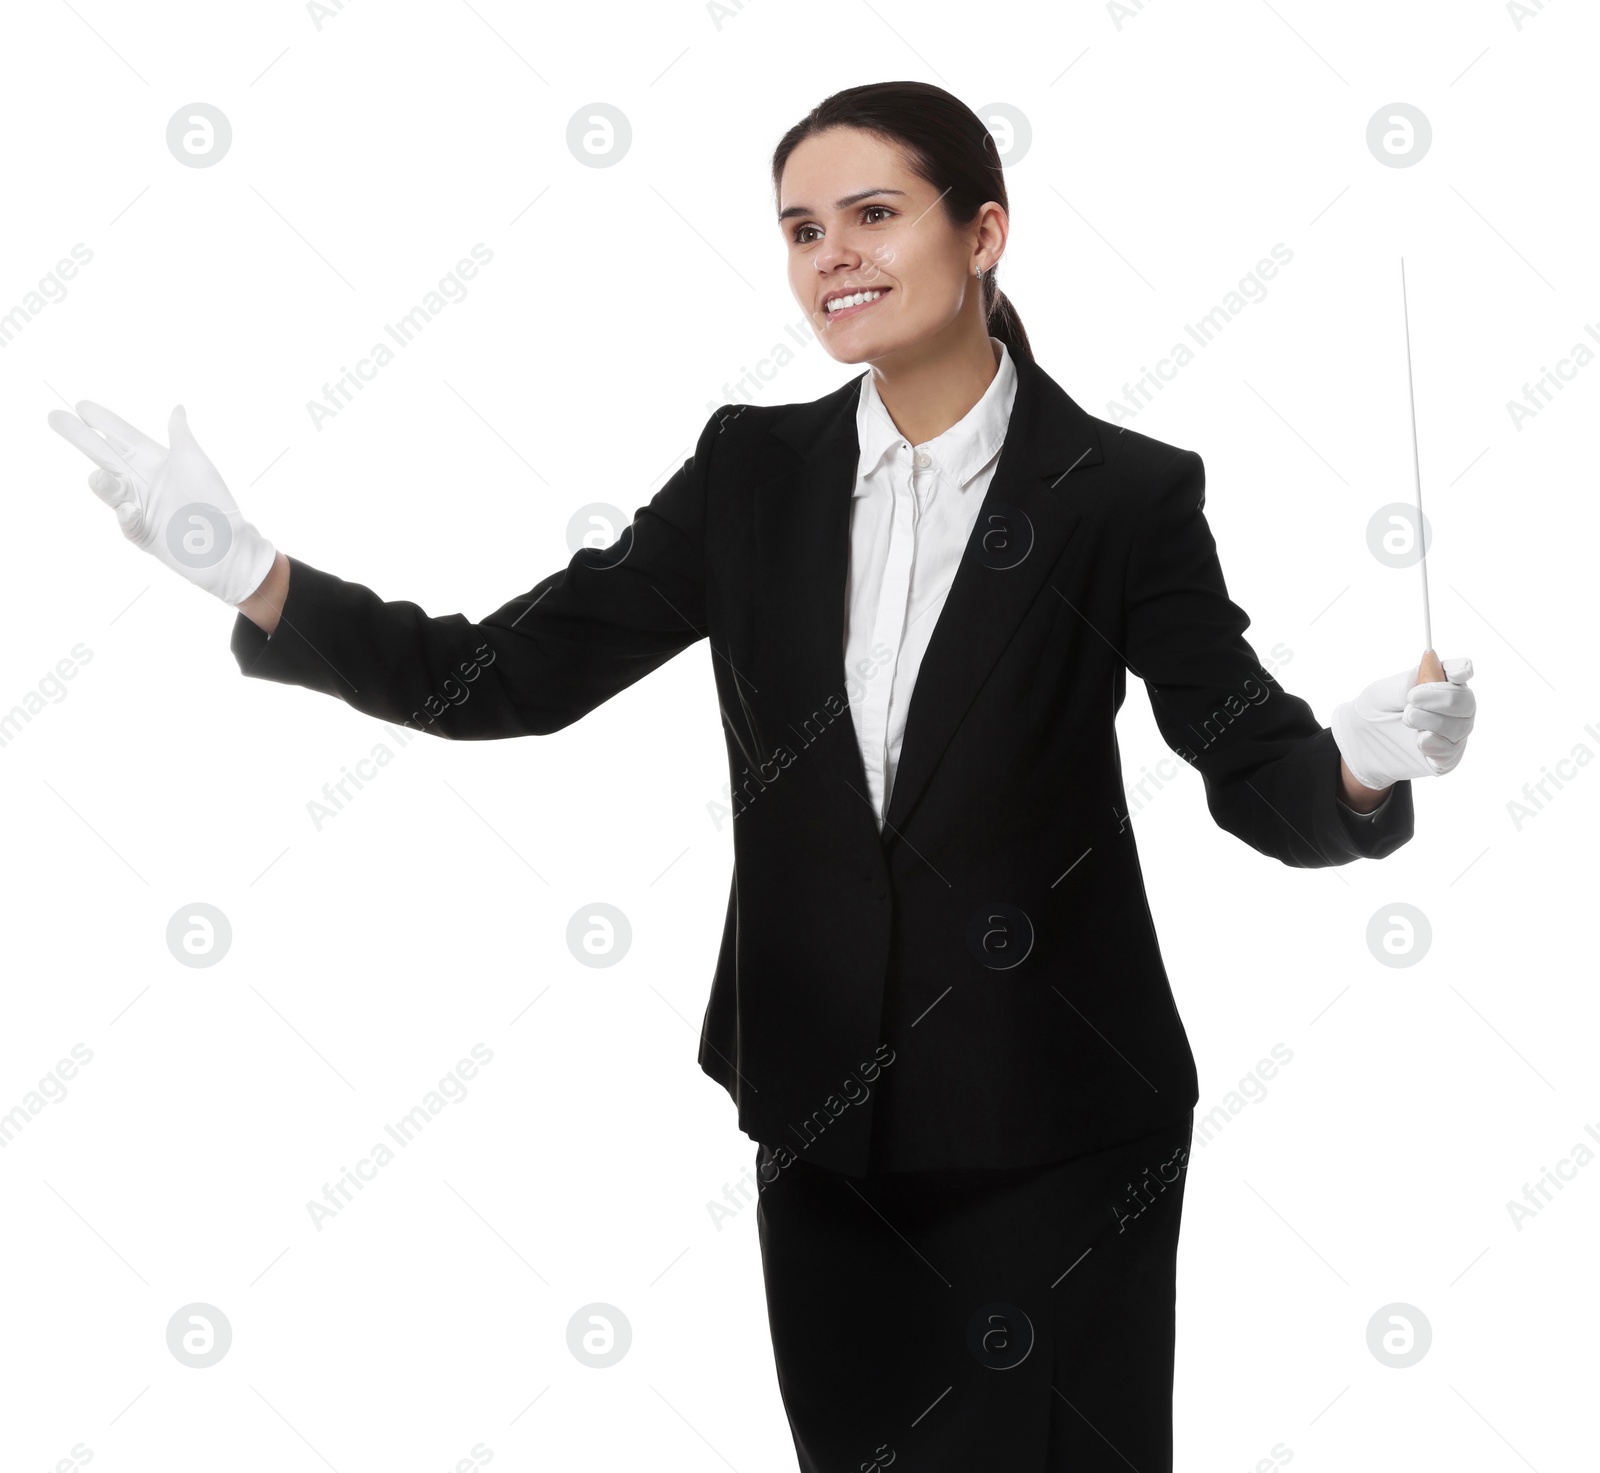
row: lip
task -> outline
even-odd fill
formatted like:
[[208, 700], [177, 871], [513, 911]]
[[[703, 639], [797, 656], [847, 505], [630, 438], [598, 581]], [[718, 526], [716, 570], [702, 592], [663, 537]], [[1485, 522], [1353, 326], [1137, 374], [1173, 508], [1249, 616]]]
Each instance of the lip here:
[[876, 299], [834, 312], [828, 311], [825, 305], [819, 309], [828, 323], [837, 322], [851, 318], [879, 304], [892, 289], [888, 287], [873, 287], [859, 288], [854, 291], [873, 290], [880, 292], [880, 296]]

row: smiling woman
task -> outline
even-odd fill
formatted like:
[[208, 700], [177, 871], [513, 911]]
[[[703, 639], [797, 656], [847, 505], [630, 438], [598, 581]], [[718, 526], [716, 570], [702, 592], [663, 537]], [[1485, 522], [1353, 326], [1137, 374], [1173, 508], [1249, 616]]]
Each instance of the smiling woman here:
[[243, 674], [336, 696], [358, 712], [456, 742], [559, 732], [705, 638], [734, 791], [753, 793], [734, 817], [733, 876], [697, 1057], [757, 1146], [757, 1226], [777, 1376], [800, 1467], [1171, 1473], [1176, 1249], [1199, 1081], [1149, 912], [1122, 779], [1115, 721], [1130, 675], [1144, 683], [1163, 740], [1199, 772], [1215, 822], [1265, 856], [1302, 869], [1384, 857], [1412, 838], [1411, 779], [1451, 771], [1474, 721], [1469, 661], [1439, 680], [1415, 667], [1374, 683], [1327, 728], [1256, 659], [1206, 521], [1202, 457], [1088, 414], [1035, 360], [1020, 320], [995, 281], [1011, 222], [995, 139], [971, 109], [937, 86], [896, 81], [835, 93], [782, 136], [772, 162], [775, 209], [791, 288], [828, 355], [865, 370], [808, 403], [718, 406], [684, 460], [610, 548], [581, 547], [558, 569], [481, 619], [428, 613], [280, 552], [247, 521], [178, 407], [163, 444], [94, 402], [50, 422], [97, 465], [89, 483], [137, 546], [237, 610], [231, 648]]
[[924, 83], [900, 82], [854, 88], [832, 95], [786, 133], [775, 150], [772, 169], [778, 222], [787, 244], [789, 285], [830, 355], [843, 362], [872, 362], [890, 415], [915, 444], [959, 420], [993, 378], [997, 361], [987, 339], [993, 335], [1013, 357], [1032, 358], [1026, 332], [995, 276], [1009, 230], [1007, 190], [993, 135], [971, 111], [941, 88]]
[[[951, 1153], [994, 1097], [951, 1108], [951, 1089], [962, 1072], [998, 1083], [1019, 1061], [1006, 1045], [1015, 1021], [973, 1011], [973, 998], [1033, 965], [1058, 976], [1051, 989], [1151, 1091], [1157, 1016], [1176, 1017], [1169, 991], [1137, 1020], [1083, 989], [1096, 906], [1087, 880], [1072, 913], [1045, 923], [999, 899], [1036, 884], [1019, 819], [1013, 844], [996, 847], [981, 898], [945, 869], [947, 850], [921, 849], [922, 867], [940, 870], [926, 913], [895, 889], [896, 971], [925, 971], [928, 986], [891, 985], [882, 1018], [904, 1061], [878, 1081], [870, 1173], [859, 1183], [809, 1161], [763, 1176], [757, 1218], [778, 1376], [802, 1470], [848, 1467], [880, 1440], [922, 1467], [1170, 1471], [1176, 1247], [1186, 1173], [1174, 1172], [1131, 1231], [1126, 1197], [1149, 1159], [1187, 1161], [1195, 1098], [1188, 1052], [1159, 1109], [1140, 1099], [1102, 1121], [1095, 1144], [1031, 1154], [1027, 1168], [997, 1134], [988, 1152]], [[1029, 338], [995, 278], [1011, 225], [1006, 187], [993, 136], [974, 112], [937, 86], [896, 81], [833, 94], [783, 136], [771, 164], [791, 288], [832, 358], [871, 367], [859, 380], [844, 642], [846, 663], [872, 639], [890, 647], [881, 676], [852, 707], [868, 798], [894, 846], [905, 803], [886, 813], [905, 741], [962, 719], [928, 714], [973, 694], [946, 674], [985, 618], [1010, 631], [1002, 580], [957, 564], [1015, 570], [1035, 551], [1048, 563], [1075, 527], [1074, 501], [1093, 523], [1116, 514], [1108, 482], [1069, 482], [1077, 496], [1009, 505], [988, 494], [1001, 444], [1015, 438], [1002, 482], [1013, 499], [1024, 495], [1016, 464], [1044, 437], [1073, 441], [1066, 396], [1041, 420]], [[1239, 636], [1247, 620], [1226, 598], [1202, 518], [1203, 480], [1185, 482], [1184, 453], [1139, 436], [1101, 437], [1032, 461], [1057, 484], [1084, 462], [1119, 461], [1120, 501], [1140, 501], [1158, 477], [1168, 482], [1157, 562], [1128, 558], [1119, 616], [1094, 618], [1083, 564], [1058, 564], [1049, 589], [1069, 607], [1064, 647], [1039, 667], [1071, 672], [1058, 688], [1095, 686], [1073, 634], [1085, 623], [1145, 679], [1169, 745], [1216, 781], [1218, 757], [1182, 747], [1210, 700], [1221, 651], [1248, 688], [1281, 697], [1275, 715], [1240, 717], [1240, 746], [1297, 735], [1337, 824], [1355, 824], [1357, 806], [1387, 820], [1392, 845], [1410, 836], [1410, 814], [1342, 768], [1336, 799], [1334, 753], [1303, 703], [1282, 692]], [[1029, 716], [1045, 701], [1054, 730], [1068, 717], [1018, 669], [1026, 709], [989, 728], [968, 714], [964, 755], [978, 774], [993, 762], [981, 822], [1009, 815], [999, 771], [1025, 761]], [[987, 981], [963, 984], [940, 955], [933, 907], [951, 905], [986, 950]], [[1088, 845], [1064, 828], [1052, 868], [1056, 886], [1092, 853], [1103, 867], [1120, 848], [1113, 839]], [[879, 1338], [870, 1357], [839, 1356], [839, 1332], [869, 1305]], [[1149, 619], [1195, 626], [1161, 657], [1134, 664]], [[761, 1166], [815, 1142], [792, 1125], [761, 1143]], [[1292, 801], [1274, 790], [1276, 820], [1307, 819], [1309, 784]], [[923, 657], [930, 666], [917, 686], [920, 727], [906, 721]], [[1245, 833], [1226, 813], [1218, 782], [1211, 801], [1218, 820]], [[1168, 596], [1140, 606], [1150, 573]], [[1237, 766], [1264, 777], [1261, 747]], [[1056, 963], [1039, 967], [1035, 941], [1051, 946]], [[1099, 892], [1113, 912], [1131, 891]], [[1107, 675], [1120, 705], [1121, 669]], [[1059, 949], [1051, 929], [1078, 938]], [[1065, 1052], [1044, 1050], [1069, 1073]]]
[[[761, 1174], [758, 1225], [778, 1378], [802, 1470], [850, 1467], [880, 1443], [924, 1468], [1095, 1469], [1131, 1465], [1151, 1473], [1170, 1470], [1175, 1258], [1184, 1179], [1180, 1174], [1136, 1235], [1127, 1233], [1126, 1187], [1151, 1151], [1187, 1155], [1193, 1103], [1181, 1085], [1161, 1111], [1102, 1133], [1109, 1149], [1047, 1152], [1022, 1168], [1009, 1148], [937, 1163], [938, 1154], [894, 1146], [919, 1108], [915, 1076], [938, 1077], [928, 1046], [955, 1027], [968, 1005], [942, 984], [916, 1005], [920, 1034], [895, 1034], [915, 1079], [908, 1090], [888, 1070], [878, 1083], [871, 1172], [858, 1183], [808, 1160]], [[846, 665], [875, 639], [891, 656], [852, 708], [867, 792], [891, 844], [899, 832], [885, 817], [907, 733], [912, 686], [929, 655], [917, 710], [958, 698], [938, 659], [951, 660], [958, 635], [986, 617], [971, 583], [940, 630], [964, 549], [985, 537], [988, 567], [1016, 570], [1024, 551], [1058, 551], [1066, 523], [1034, 501], [1043, 525], [986, 496], [1033, 353], [1020, 319], [995, 280], [1009, 232], [1009, 199], [993, 136], [973, 111], [937, 86], [902, 82], [853, 88], [829, 97], [781, 139], [771, 166], [791, 288], [832, 358], [871, 365], [859, 385], [844, 636]], [[1029, 866], [1019, 842], [969, 897], [945, 871], [945, 893], [986, 952], [984, 991], [1029, 968], [1034, 921], [996, 899], [1016, 889], [1004, 876]], [[944, 1061], [966, 1071], [1006, 1070], [1002, 1040], [1013, 1025], [990, 1022]], [[761, 1142], [759, 1166], [813, 1153], [814, 1132], [832, 1121], [824, 1115]], [[870, 1357], [840, 1357], [837, 1336], [870, 1304], [879, 1339]], [[1086, 441], [1051, 470], [1063, 474], [1098, 452]], [[955, 1117], [934, 1127], [949, 1143], [972, 1127]], [[913, 906], [896, 901], [899, 924], [926, 931]], [[1017, 416], [1023, 456], [1042, 426]], [[969, 571], [998, 597], [1002, 580]]]

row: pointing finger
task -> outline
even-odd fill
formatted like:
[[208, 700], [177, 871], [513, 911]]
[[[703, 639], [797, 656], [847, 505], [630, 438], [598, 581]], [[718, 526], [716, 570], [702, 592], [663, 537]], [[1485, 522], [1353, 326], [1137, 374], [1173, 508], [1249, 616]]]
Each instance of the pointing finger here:
[[75, 407], [81, 418], [125, 453], [131, 452], [160, 458], [166, 448], [110, 410], [92, 401], [82, 400]]
[[82, 420], [76, 416], [60, 410], [52, 410], [47, 417], [50, 426], [98, 465], [110, 471], [123, 472], [130, 470], [125, 458]]

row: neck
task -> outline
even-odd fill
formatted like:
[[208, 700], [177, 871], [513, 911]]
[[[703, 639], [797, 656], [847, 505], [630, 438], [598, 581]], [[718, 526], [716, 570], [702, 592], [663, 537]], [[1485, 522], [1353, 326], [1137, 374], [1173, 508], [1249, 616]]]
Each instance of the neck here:
[[999, 368], [999, 356], [985, 328], [975, 333], [963, 323], [958, 333], [956, 324], [933, 340], [921, 340], [912, 348], [871, 362], [874, 386], [895, 426], [913, 446], [931, 440], [961, 420], [987, 391]]

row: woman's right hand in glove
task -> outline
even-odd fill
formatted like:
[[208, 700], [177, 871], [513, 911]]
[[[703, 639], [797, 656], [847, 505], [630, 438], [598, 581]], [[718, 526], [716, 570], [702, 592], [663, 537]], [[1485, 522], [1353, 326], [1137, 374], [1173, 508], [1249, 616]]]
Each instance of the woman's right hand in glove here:
[[90, 401], [79, 402], [76, 415], [57, 410], [48, 414], [49, 425], [88, 456], [98, 468], [88, 476], [91, 489], [114, 510], [125, 537], [196, 585], [235, 607], [250, 598], [261, 586], [274, 565], [276, 550], [243, 516], [218, 471], [194, 439], [181, 404], [172, 411], [168, 425], [169, 445], [165, 447], [110, 411]]

